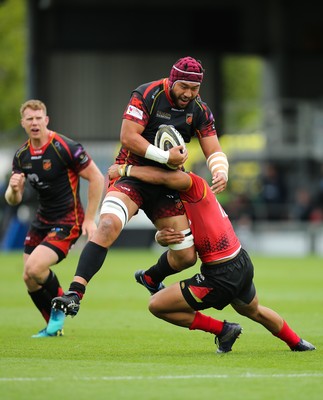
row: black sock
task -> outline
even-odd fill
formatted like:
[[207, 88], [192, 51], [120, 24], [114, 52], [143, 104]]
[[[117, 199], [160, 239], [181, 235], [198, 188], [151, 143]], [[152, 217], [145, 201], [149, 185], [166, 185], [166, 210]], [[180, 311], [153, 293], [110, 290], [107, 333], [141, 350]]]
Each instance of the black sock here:
[[97, 244], [93, 242], [89, 241], [84, 247], [80, 256], [78, 264], [75, 275], [81, 277], [89, 282], [94, 275], [99, 271], [104, 262], [108, 249]]
[[151, 278], [154, 283], [158, 283], [163, 281], [166, 277], [177, 273], [178, 271], [174, 270], [170, 265], [168, 261], [167, 256], [168, 250], [161, 255], [156, 264], [149, 268], [145, 273], [147, 276], [151, 277]]
[[42, 286], [39, 290], [32, 292], [28, 292], [33, 302], [37, 308], [39, 310], [46, 321], [47, 323], [49, 320], [51, 309], [51, 302], [52, 298], [49, 292], [43, 287]]
[[78, 282], [72, 282], [69, 288], [69, 291], [77, 292], [78, 295], [80, 299], [82, 299], [85, 293], [86, 287], [82, 284]]
[[59, 295], [64, 291], [62, 290], [57, 277], [53, 271], [51, 269], [48, 276], [48, 277], [44, 284], [42, 286], [48, 291], [52, 298], [53, 298]]

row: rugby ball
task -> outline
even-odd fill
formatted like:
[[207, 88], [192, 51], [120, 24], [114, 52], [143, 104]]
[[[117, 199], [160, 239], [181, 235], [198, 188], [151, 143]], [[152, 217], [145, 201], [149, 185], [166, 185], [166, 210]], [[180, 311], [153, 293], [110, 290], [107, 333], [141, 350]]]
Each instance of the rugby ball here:
[[[159, 148], [165, 151], [166, 151], [174, 147], [182, 145], [185, 147], [185, 143], [183, 138], [179, 132], [177, 131], [173, 125], [161, 125], [156, 133], [154, 145]], [[167, 163], [166, 166], [170, 168], [171, 169], [177, 169], [178, 167]]]

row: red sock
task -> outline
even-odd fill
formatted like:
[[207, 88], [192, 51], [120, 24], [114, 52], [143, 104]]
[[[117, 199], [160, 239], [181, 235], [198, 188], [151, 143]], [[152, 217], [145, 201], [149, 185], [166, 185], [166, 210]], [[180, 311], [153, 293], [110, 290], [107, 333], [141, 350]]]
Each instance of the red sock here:
[[222, 331], [224, 323], [223, 321], [216, 320], [209, 316], [207, 316], [197, 311], [195, 315], [195, 317], [190, 327], [188, 328], [191, 330], [196, 330], [196, 329], [211, 333], [218, 335]]
[[299, 342], [301, 339], [288, 325], [285, 321], [282, 328], [278, 334], [272, 334], [277, 337], [283, 341], [291, 348], [295, 347]]

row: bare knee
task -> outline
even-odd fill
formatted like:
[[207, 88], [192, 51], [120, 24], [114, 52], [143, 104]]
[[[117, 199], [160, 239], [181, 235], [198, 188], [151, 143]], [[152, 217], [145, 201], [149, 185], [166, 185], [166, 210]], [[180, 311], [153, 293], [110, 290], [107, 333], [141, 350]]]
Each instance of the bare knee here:
[[155, 295], [150, 298], [150, 301], [148, 307], [149, 311], [155, 316], [159, 318], [161, 318], [162, 314], [162, 312], [159, 301], [158, 300]]
[[44, 270], [43, 266], [40, 265], [35, 262], [27, 262], [24, 267], [23, 275], [23, 279], [27, 287], [31, 289], [31, 288], [36, 287], [43, 284], [44, 278]]
[[121, 221], [113, 215], [108, 215], [100, 219], [99, 225], [97, 231], [96, 231], [92, 240], [98, 244], [104, 247], [110, 247], [117, 238], [121, 231], [122, 227]]

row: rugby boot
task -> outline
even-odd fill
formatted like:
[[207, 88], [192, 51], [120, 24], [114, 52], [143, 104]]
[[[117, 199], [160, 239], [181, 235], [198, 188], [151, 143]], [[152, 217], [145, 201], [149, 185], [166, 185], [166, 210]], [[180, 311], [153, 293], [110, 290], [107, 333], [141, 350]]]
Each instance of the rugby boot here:
[[215, 336], [215, 344], [216, 344], [218, 348], [216, 352], [219, 353], [226, 353], [231, 351], [233, 345], [242, 332], [242, 328], [239, 324], [235, 323], [230, 323], [225, 320], [224, 323], [223, 329], [222, 329], [221, 333]]
[[51, 334], [50, 335], [47, 331], [47, 328], [44, 328], [36, 334], [32, 335], [32, 338], [39, 338], [50, 337], [54, 337], [63, 336], [64, 334], [63, 330], [58, 330], [58, 331]]
[[135, 272], [135, 275], [134, 275], [137, 282], [145, 287], [152, 295], [165, 288], [164, 284], [161, 282], [155, 285], [151, 285], [147, 283], [144, 276], [145, 272], [144, 270], [139, 270]]
[[299, 352], [304, 351], [308, 351], [315, 350], [316, 348], [315, 346], [303, 339], [301, 339], [297, 345], [295, 347], [291, 348], [292, 351], [296, 351]]
[[53, 298], [52, 303], [52, 308], [59, 310], [64, 312], [66, 316], [70, 314], [73, 318], [78, 312], [80, 307], [80, 299], [77, 293], [78, 292], [71, 291], [67, 291], [61, 296]]

